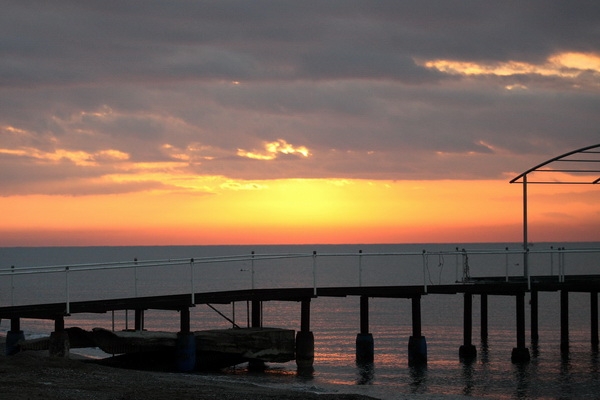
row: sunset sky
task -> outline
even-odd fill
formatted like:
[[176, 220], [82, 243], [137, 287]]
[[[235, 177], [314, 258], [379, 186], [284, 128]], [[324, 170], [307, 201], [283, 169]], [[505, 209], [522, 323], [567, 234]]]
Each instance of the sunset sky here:
[[[575, 149], [600, 143], [600, 1], [585, 1], [260, 1], [10, 1], [3, 2], [0, 23], [0, 246], [215, 244], [492, 242], [522, 240], [522, 185], [508, 182], [522, 172], [546, 160]], [[600, 241], [600, 185], [529, 185], [530, 241]]]

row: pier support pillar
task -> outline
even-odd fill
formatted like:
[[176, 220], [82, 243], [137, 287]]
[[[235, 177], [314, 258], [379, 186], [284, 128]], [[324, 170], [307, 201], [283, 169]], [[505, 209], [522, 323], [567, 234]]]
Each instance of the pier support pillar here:
[[374, 344], [373, 335], [369, 331], [369, 304], [367, 296], [360, 296], [360, 333], [357, 334], [356, 341], [356, 362], [359, 364], [368, 364], [374, 362]]
[[594, 349], [598, 349], [599, 342], [598, 327], [598, 291], [590, 293], [590, 311], [591, 333], [591, 343]]
[[459, 356], [461, 359], [470, 360], [475, 358], [477, 354], [476, 347], [472, 343], [472, 294], [468, 293], [464, 293], [464, 314], [463, 320], [464, 340], [463, 344], [459, 349]]
[[313, 370], [314, 358], [314, 336], [312, 331], [310, 331], [310, 299], [301, 300], [301, 328], [299, 332], [297, 332], [296, 339], [296, 363], [299, 371], [304, 372], [310, 372]]
[[188, 306], [180, 310], [180, 331], [177, 335], [176, 348], [176, 367], [179, 372], [189, 372], [194, 370], [196, 365], [196, 339], [194, 334], [190, 328], [190, 312]]
[[421, 295], [412, 297], [412, 336], [410, 336], [408, 346], [408, 359], [409, 365], [421, 365], [427, 363], [427, 347], [426, 340], [421, 331], [421, 308], [420, 303]]
[[[262, 328], [262, 301], [258, 300], [251, 300], [251, 326], [254, 328]], [[258, 372], [259, 371], [264, 371], [266, 367], [264, 361], [258, 360], [251, 360], [248, 365], [249, 370]]]
[[488, 339], [488, 294], [481, 294], [480, 303], [480, 307], [481, 329], [481, 340], [483, 344], [487, 343]]
[[20, 318], [11, 318], [11, 329], [7, 332], [5, 345], [6, 355], [13, 355], [19, 352], [20, 350], [18, 342], [25, 339], [24, 336], [24, 332], [20, 328]]
[[262, 326], [262, 316], [261, 314], [262, 302], [258, 300], [252, 300], [251, 303], [251, 325], [253, 328], [257, 328]]
[[521, 292], [516, 295], [516, 314], [517, 336], [517, 347], [513, 348], [511, 358], [512, 363], [521, 363], [530, 361], [530, 354], [528, 349], [525, 344], [525, 293]]
[[69, 358], [70, 344], [68, 334], [64, 327], [64, 316], [60, 316], [55, 319], [55, 330], [51, 333], [49, 343], [49, 353], [50, 357], [65, 358]]
[[562, 353], [569, 353], [569, 301], [568, 297], [569, 293], [565, 290], [560, 290], [560, 313], [561, 335], [561, 340], [560, 347]]
[[538, 290], [532, 290], [530, 294], [531, 323], [531, 340], [534, 345], [538, 343], [539, 339], [539, 327], [538, 318], [539, 314], [538, 309]]
[[142, 309], [137, 309], [135, 310], [134, 319], [134, 327], [135, 331], [142, 331], [144, 328], [144, 310]]

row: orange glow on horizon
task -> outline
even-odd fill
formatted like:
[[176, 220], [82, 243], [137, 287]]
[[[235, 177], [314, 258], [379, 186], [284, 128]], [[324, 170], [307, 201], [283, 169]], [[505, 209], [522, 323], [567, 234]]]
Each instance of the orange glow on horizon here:
[[[319, 179], [311, 180], [234, 181], [223, 178], [215, 178], [211, 190], [202, 192], [151, 191], [123, 194], [78, 196], [17, 196], [0, 198], [0, 208], [4, 210], [3, 223], [0, 233], [0, 246], [83, 245], [168, 245], [367, 243], [414, 243], [519, 242], [522, 237], [522, 185], [511, 185], [504, 181], [383, 181]], [[530, 240], [535, 241], [600, 241], [600, 213], [597, 208], [598, 192], [595, 187], [558, 187], [536, 186], [530, 190], [529, 205]]]

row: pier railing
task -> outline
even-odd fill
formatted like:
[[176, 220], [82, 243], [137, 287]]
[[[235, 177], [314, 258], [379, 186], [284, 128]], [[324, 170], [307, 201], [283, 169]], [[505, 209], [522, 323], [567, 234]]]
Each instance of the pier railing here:
[[[0, 269], [0, 306], [8, 306], [60, 302], [65, 301], [68, 313], [71, 301], [96, 300], [112, 298], [189, 293], [194, 302], [194, 293], [242, 289], [312, 287], [316, 296], [319, 287], [358, 286], [423, 285], [425, 292], [430, 285], [457, 283], [468, 284], [472, 277], [504, 277], [506, 281], [517, 278], [530, 280], [532, 276], [556, 276], [559, 282], [564, 282], [565, 275], [589, 274], [597, 272], [600, 267], [600, 248], [572, 249], [552, 248], [542, 250], [502, 249], [483, 249], [471, 250], [455, 248], [449, 251], [426, 251], [402, 252], [308, 253], [262, 254], [255, 253], [236, 255], [154, 260], [137, 260], [117, 262], [23, 267], [15, 266]], [[523, 263], [527, 256], [529, 276], [523, 276]]]

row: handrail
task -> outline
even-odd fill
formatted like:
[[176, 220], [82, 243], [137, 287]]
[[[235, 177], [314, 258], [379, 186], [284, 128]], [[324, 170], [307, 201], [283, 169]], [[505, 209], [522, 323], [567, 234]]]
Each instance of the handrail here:
[[[554, 254], [558, 255], [558, 275], [559, 282], [564, 282], [566, 267], [565, 254], [573, 254], [600, 253], [600, 248], [590, 248], [568, 249], [563, 247], [544, 249], [490, 249], [460, 249], [456, 246], [455, 250], [431, 251], [424, 250], [420, 251], [359, 252], [329, 252], [268, 253], [260, 254], [254, 253], [246, 254], [153, 260], [141, 260], [95, 263], [18, 267], [0, 268], [0, 277], [10, 276], [11, 302], [14, 306], [14, 277], [20, 275], [30, 275], [58, 273], [65, 273], [64, 287], [67, 312], [71, 301], [70, 290], [70, 276], [75, 272], [114, 270], [120, 269], [125, 270], [135, 269], [135, 297], [138, 295], [138, 283], [137, 270], [141, 269], [170, 266], [180, 266], [189, 265], [189, 288], [193, 305], [195, 296], [194, 271], [199, 265], [207, 264], [251, 262], [251, 288], [255, 290], [254, 274], [257, 263], [263, 261], [312, 258], [312, 284], [315, 296], [318, 295], [318, 259], [341, 257], [349, 257], [357, 260], [358, 274], [358, 286], [362, 286], [365, 261], [370, 258], [385, 257], [421, 257], [422, 267], [424, 292], [427, 293], [428, 284], [433, 284], [429, 269], [429, 257], [438, 257], [455, 256], [456, 270], [456, 282], [468, 283], [470, 276], [469, 256], [500, 255], [505, 256], [506, 282], [509, 282], [509, 256], [522, 254], [537, 255], [550, 254], [550, 275], [554, 276]], [[463, 280], [459, 280], [459, 272], [462, 261]], [[530, 275], [527, 279], [530, 285]], [[441, 283], [441, 271], [439, 277]]]

